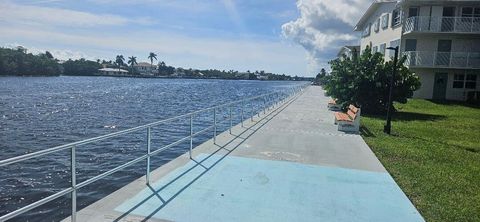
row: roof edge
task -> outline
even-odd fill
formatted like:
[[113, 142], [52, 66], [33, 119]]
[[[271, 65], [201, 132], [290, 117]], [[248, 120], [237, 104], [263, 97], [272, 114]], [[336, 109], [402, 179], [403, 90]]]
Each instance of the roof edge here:
[[387, 3], [393, 3], [400, 2], [397, 0], [374, 0], [369, 7], [362, 16], [357, 23], [354, 28], [354, 31], [360, 31], [364, 29], [360, 29], [360, 26], [364, 26], [363, 25], [365, 22], [370, 16], [379, 6], [380, 4]]

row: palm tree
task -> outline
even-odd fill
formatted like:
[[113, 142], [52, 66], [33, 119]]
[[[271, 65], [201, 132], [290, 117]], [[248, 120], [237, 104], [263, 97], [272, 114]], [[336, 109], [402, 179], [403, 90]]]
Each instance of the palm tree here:
[[137, 64], [138, 64], [136, 60], [136, 57], [132, 56], [130, 58], [129, 56], [128, 65], [129, 63], [131, 67], [131, 71], [133, 74], [133, 66]]
[[153, 68], [153, 59], [157, 60], [157, 54], [156, 54], [152, 52], [151, 51], [148, 57], [151, 61], [151, 65]]
[[124, 64], [125, 58], [124, 59], [123, 55], [117, 55], [116, 58], [116, 63], [118, 66], [120, 72], [121, 65], [122, 66]]

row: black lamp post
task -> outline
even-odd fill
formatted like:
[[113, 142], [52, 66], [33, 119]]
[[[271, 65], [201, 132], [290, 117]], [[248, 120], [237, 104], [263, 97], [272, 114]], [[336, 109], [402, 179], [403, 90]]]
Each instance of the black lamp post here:
[[391, 121], [393, 110], [393, 104], [392, 97], [394, 85], [395, 77], [397, 69], [397, 64], [399, 47], [397, 46], [395, 47], [388, 47], [387, 49], [395, 51], [393, 68], [392, 75], [389, 86], [389, 98], [388, 102], [387, 119], [386, 125], [384, 127], [384, 132], [388, 134], [392, 133], [391, 132]]

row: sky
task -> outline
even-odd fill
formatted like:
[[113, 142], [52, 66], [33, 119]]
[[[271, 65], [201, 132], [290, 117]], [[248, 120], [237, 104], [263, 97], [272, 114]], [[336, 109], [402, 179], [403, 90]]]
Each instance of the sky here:
[[57, 58], [64, 60], [81, 58], [115, 60], [115, 55], [136, 56], [138, 61], [148, 61], [149, 51], [158, 54], [158, 60], [176, 67], [204, 69], [219, 69], [245, 71], [261, 70], [281, 74], [304, 76], [314, 76], [322, 68], [327, 68], [330, 60], [334, 58], [342, 45], [359, 44], [359, 33], [353, 32], [353, 26], [369, 5], [370, 0], [186, 0], [18, 0], [0, 0], [0, 46], [7, 47], [23, 46], [33, 53], [49, 51]]

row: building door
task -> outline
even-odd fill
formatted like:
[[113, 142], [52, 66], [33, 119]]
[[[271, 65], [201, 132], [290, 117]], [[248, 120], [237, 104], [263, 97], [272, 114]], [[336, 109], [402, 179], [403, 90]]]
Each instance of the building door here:
[[450, 32], [454, 30], [455, 18], [455, 7], [444, 7], [443, 9], [443, 13], [441, 29], [442, 32]]
[[416, 49], [417, 43], [417, 39], [406, 39], [405, 42], [405, 51], [407, 54], [407, 61], [406, 61], [409, 66], [413, 66], [417, 65], [417, 54]]
[[446, 73], [437, 73], [435, 74], [433, 90], [433, 95], [432, 99], [437, 100], [445, 100], [446, 98], [446, 94], [448, 78], [448, 74]]
[[438, 40], [437, 55], [435, 56], [436, 60], [436, 65], [441, 66], [449, 66], [450, 64], [451, 54], [452, 40]]

